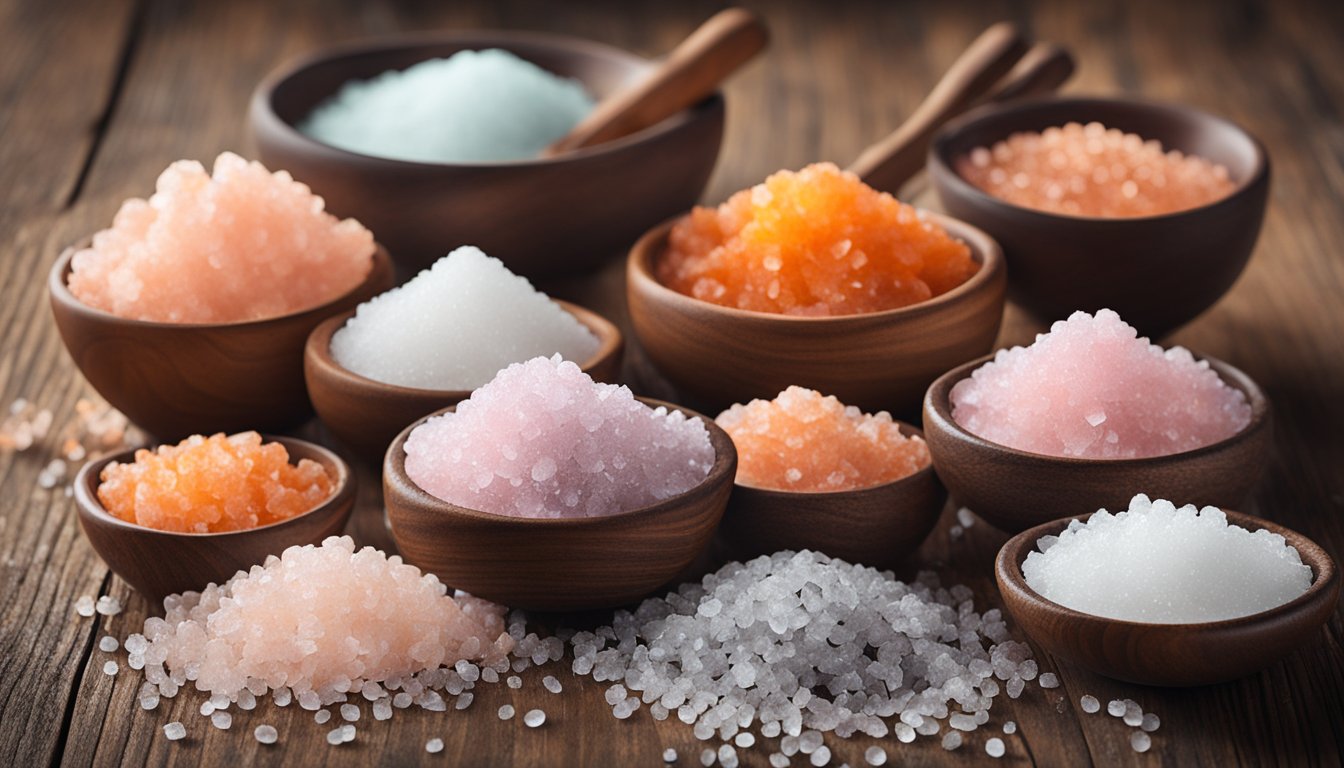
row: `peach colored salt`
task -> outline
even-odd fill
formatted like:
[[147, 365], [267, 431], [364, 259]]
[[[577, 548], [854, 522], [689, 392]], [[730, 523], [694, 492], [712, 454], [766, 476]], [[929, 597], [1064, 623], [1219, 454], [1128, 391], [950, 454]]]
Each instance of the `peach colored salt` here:
[[305, 458], [292, 466], [285, 446], [277, 442], [265, 443], [256, 431], [233, 435], [193, 436], [174, 446], [163, 445], [154, 450], [138, 449], [133, 463], [111, 463], [103, 469], [96, 495], [111, 515], [133, 523], [160, 530], [199, 533], [244, 530], [285, 520], [308, 511], [330, 498], [335, 485], [321, 464]]
[[1123, 459], [1166, 455], [1192, 450], [1227, 438], [1249, 425], [1251, 410], [1242, 391], [1225, 384], [1206, 361], [1197, 360], [1182, 346], [1165, 350], [1141, 337], [1112, 310], [1100, 310], [1093, 316], [1081, 311], [1055, 324], [1031, 345], [1002, 351], [951, 389], [952, 418], [962, 427], [987, 440], [1024, 451], [1055, 456], [1100, 459]]
[[263, 166], [227, 152], [216, 158], [212, 177], [198, 161], [177, 161], [164, 171], [151, 198], [125, 200], [111, 227], [94, 235], [92, 246], [74, 253], [68, 288], [83, 303], [128, 319], [180, 323], [232, 323], [273, 317], [313, 308], [351, 291], [370, 273], [374, 243], [372, 234], [352, 218], [340, 221], [323, 210], [324, 201], [283, 171], [272, 174]]
[[956, 170], [963, 178], [989, 194], [1019, 206], [1058, 214], [1111, 218], [1155, 216], [1203, 206], [1227, 196], [1236, 188], [1224, 166], [1176, 150], [1164, 151], [1161, 143], [1092, 122], [1084, 126], [1074, 122], [1040, 132], [1015, 133], [989, 148], [979, 147], [956, 160]]
[[822, 316], [877, 312], [907, 306], [947, 292], [969, 279], [979, 269], [967, 246], [889, 194], [876, 191], [851, 174], [828, 163], [818, 163], [796, 172], [780, 171], [753, 188], [739, 192], [716, 209], [697, 207], [671, 230], [668, 251], [655, 267], [659, 281], [675, 290], [705, 301], [746, 310], [793, 315]]
[[745, 405], [737, 404], [720, 414], [716, 421], [732, 438], [739, 454], [737, 482], [747, 486], [801, 492], [834, 492], [876, 486], [911, 475], [931, 464], [930, 454], [922, 438], [902, 435], [898, 425], [886, 411], [870, 415], [814, 390], [791, 386], [771, 401], [755, 400]]

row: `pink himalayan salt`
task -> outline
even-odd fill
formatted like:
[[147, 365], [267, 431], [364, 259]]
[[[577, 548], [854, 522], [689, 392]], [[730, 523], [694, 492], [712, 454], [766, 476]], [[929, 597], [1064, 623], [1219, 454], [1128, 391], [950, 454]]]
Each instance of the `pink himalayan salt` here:
[[1142, 338], [1113, 311], [1103, 309], [1092, 315], [1077, 311], [1066, 321], [1060, 321], [1028, 347], [1005, 350], [953, 387], [950, 395], [953, 419], [967, 430], [987, 440], [1024, 451], [1055, 456], [1108, 459], [1138, 458], [1173, 454], [1205, 446], [1235, 434], [1249, 424], [1251, 409], [1242, 392], [1224, 383], [1205, 361], [1196, 361], [1188, 350], [1177, 346], [1166, 351]]
[[96, 233], [91, 247], [74, 253], [68, 288], [84, 304], [130, 319], [180, 323], [218, 323], [247, 321], [283, 315], [315, 307], [351, 291], [372, 269], [373, 235], [353, 218], [340, 221], [324, 211], [324, 201], [283, 171], [271, 175], [264, 166], [227, 152], [216, 158], [212, 177], [195, 161], [176, 161], [159, 177], [154, 196], [124, 201], [110, 228]]
[[301, 702], [316, 697], [324, 706], [343, 699], [344, 692], [360, 690], [366, 681], [419, 690], [442, 677], [441, 669], [464, 659], [486, 663], [503, 663], [515, 644], [504, 628], [504, 608], [460, 593], [454, 598], [437, 578], [369, 546], [357, 551], [350, 537], [329, 537], [319, 546], [294, 546], [220, 585], [210, 584], [202, 593], [190, 592], [165, 598], [166, 618], [147, 618], [143, 635], [130, 635], [125, 644], [133, 663], [143, 662], [147, 681], [167, 696], [193, 678], [197, 689], [234, 700], [245, 690], [258, 697], [270, 689], [288, 688]]
[[494, 514], [527, 517], [579, 517], [617, 514], [683, 493], [705, 479], [716, 457], [704, 424], [677, 411], [649, 407], [636, 400], [628, 387], [596, 383], [575, 364], [556, 356], [511, 365], [457, 406], [456, 412], [433, 418], [413, 430], [405, 444], [407, 474], [417, 485], [446, 502]]

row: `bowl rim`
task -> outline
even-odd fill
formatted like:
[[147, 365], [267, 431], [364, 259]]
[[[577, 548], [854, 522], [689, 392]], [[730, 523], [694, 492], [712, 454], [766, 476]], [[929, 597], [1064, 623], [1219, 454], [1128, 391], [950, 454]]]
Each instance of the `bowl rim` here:
[[[550, 156], [490, 162], [444, 162], [409, 160], [360, 153], [315, 139], [279, 116], [273, 103], [275, 89], [301, 72], [344, 59], [440, 45], [460, 45], [462, 50], [501, 49], [530, 62], [510, 46], [531, 46], [598, 59], [614, 60], [642, 75], [651, 72], [658, 62], [598, 40], [550, 32], [500, 29], [474, 29], [469, 30], [426, 31], [380, 35], [322, 47], [285, 61], [269, 72], [254, 90], [249, 102], [253, 118], [284, 134], [287, 139], [331, 154], [340, 160], [385, 163], [391, 168], [453, 169], [474, 170], [552, 166], [618, 152], [675, 131], [705, 113], [723, 109], [725, 102], [721, 89], [717, 89], [708, 97], [680, 112], [640, 131], [608, 141]], [[574, 77], [569, 77], [584, 86], [587, 92], [587, 84]]]
[[[1267, 148], [1256, 135], [1231, 120], [1189, 105], [1148, 99], [1128, 97], [1046, 95], [979, 107], [941, 127], [929, 145], [927, 162], [935, 188], [940, 178], [959, 195], [974, 200], [978, 205], [998, 208], [1002, 212], [1035, 217], [1034, 226], [1046, 226], [1062, 222], [1116, 225], [1160, 222], [1233, 206], [1270, 174], [1270, 162]], [[1252, 148], [1252, 172], [1238, 181], [1232, 191], [1222, 197], [1196, 207], [1147, 216], [1119, 217], [1088, 216], [1045, 211], [1018, 205], [991, 195], [968, 181], [956, 170], [947, 146], [963, 133], [1000, 119], [1053, 106], [1077, 107], [1081, 110], [1098, 106], [1127, 108], [1179, 116], [1187, 120], [1220, 125], [1230, 129], [1246, 140]]]
[[[853, 500], [868, 495], [875, 495], [898, 492], [901, 486], [911, 485], [924, 480], [935, 471], [931, 456], [929, 463], [910, 474], [874, 485], [837, 491], [798, 491], [752, 485], [740, 482], [734, 478], [734, 488], [764, 497], [785, 500], [795, 498], [805, 498], [825, 503], [836, 503]], [[924, 442], [923, 431], [908, 422], [897, 419], [892, 419], [905, 437], [918, 437]]]

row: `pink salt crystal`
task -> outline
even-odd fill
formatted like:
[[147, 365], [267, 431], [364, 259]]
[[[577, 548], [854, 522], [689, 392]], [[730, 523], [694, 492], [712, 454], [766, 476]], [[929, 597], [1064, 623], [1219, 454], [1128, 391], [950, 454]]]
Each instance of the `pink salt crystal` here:
[[576, 365], [557, 356], [511, 365], [448, 414], [431, 419], [413, 430], [405, 444], [407, 474], [416, 484], [442, 500], [476, 510], [519, 517], [576, 517], [610, 515], [637, 508], [687, 491], [705, 478], [716, 457], [705, 424], [678, 411], [651, 408], [637, 401], [627, 387], [596, 383]]
[[1242, 392], [1224, 383], [1205, 361], [1196, 361], [1188, 350], [1177, 346], [1165, 351], [1141, 337], [1113, 311], [1103, 309], [1092, 315], [1077, 311], [1066, 321], [1058, 321], [1030, 346], [1004, 350], [953, 387], [950, 396], [953, 418], [960, 426], [987, 440], [1023, 451], [1054, 456], [1105, 459], [1141, 458], [1189, 451], [1225, 439], [1248, 425], [1252, 411]]
[[177, 323], [239, 322], [283, 315], [317, 306], [351, 291], [372, 269], [373, 235], [353, 218], [340, 221], [323, 210], [323, 200], [283, 171], [271, 175], [264, 166], [227, 152], [216, 158], [212, 178], [198, 161], [177, 161], [159, 177], [155, 194], [149, 200], [131, 199], [124, 202], [111, 227], [94, 235], [92, 246], [74, 253], [69, 283], [70, 291], [83, 303], [124, 318]]

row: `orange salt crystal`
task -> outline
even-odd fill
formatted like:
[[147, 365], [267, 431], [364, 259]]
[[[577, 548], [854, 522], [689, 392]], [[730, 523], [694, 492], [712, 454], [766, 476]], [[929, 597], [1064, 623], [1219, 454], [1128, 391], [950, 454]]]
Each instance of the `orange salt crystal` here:
[[824, 316], [877, 312], [912, 305], [948, 291], [969, 279], [978, 269], [967, 246], [889, 194], [875, 191], [856, 176], [828, 163], [818, 163], [796, 172], [780, 171], [753, 188], [739, 192], [716, 209], [697, 207], [671, 230], [668, 250], [657, 266], [657, 278], [668, 287], [698, 299], [741, 309], [789, 315]]
[[746, 405], [735, 405], [719, 415], [715, 422], [731, 436], [739, 455], [736, 481], [746, 486], [802, 492], [829, 492], [871, 487], [906, 477], [930, 465], [931, 458], [924, 440], [917, 436], [906, 437], [886, 411], [865, 415], [857, 407], [844, 405], [832, 396], [824, 396], [813, 390], [791, 386], [772, 401], [754, 400]]
[[138, 450], [133, 463], [110, 463], [102, 472], [96, 495], [111, 515], [142, 526], [169, 531], [199, 533], [244, 530], [285, 520], [312, 509], [333, 495], [334, 481], [320, 464], [306, 458], [290, 465], [287, 449], [280, 443], [264, 443], [256, 431], [232, 435], [193, 436], [174, 446], [160, 446], [156, 451]]

